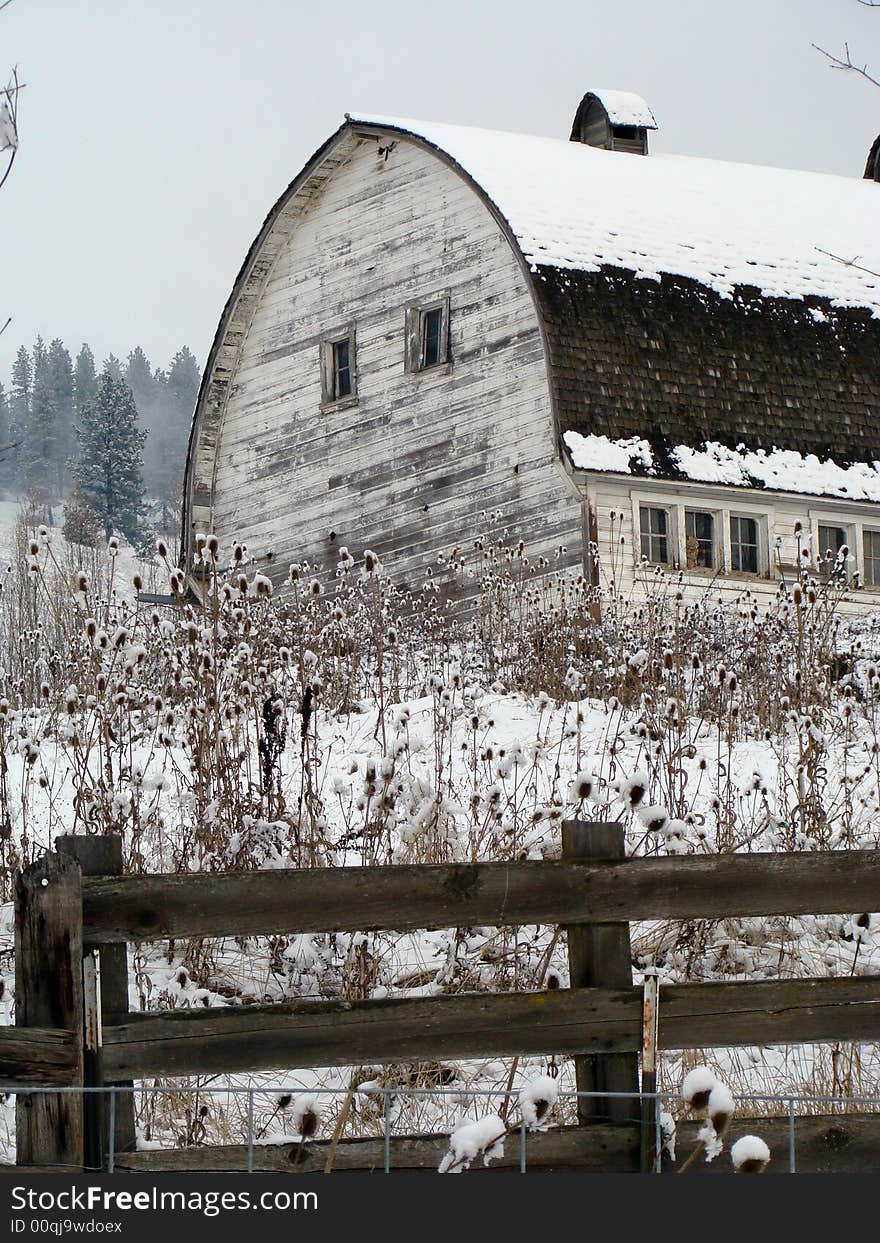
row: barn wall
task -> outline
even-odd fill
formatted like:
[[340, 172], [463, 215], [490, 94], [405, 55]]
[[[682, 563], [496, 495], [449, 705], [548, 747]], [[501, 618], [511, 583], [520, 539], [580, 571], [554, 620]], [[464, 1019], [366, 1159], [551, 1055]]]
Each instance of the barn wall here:
[[[306, 558], [332, 567], [341, 544], [357, 555], [365, 546], [376, 550], [398, 582], [418, 587], [424, 567], [439, 552], [466, 544], [484, 527], [479, 511], [497, 508], [511, 531], [525, 540], [532, 557], [567, 544], [570, 561], [580, 559], [581, 509], [574, 489], [557, 459], [541, 330], [526, 279], [501, 229], [478, 195], [441, 160], [414, 144], [399, 139], [387, 158], [378, 157], [375, 138], [360, 141], [306, 206], [279, 252], [263, 286], [230, 379], [217, 440], [210, 524], [224, 544], [242, 538], [276, 581], [284, 578], [289, 561]], [[449, 366], [414, 374], [404, 370], [405, 308], [447, 294], [451, 305]], [[351, 324], [356, 326], [358, 404], [321, 411], [321, 336]]]
[[[815, 572], [819, 523], [846, 527], [855, 563], [849, 567], [864, 573], [863, 533], [866, 529], [880, 532], [880, 506], [868, 503], [854, 504], [829, 498], [672, 482], [648, 478], [583, 473], [576, 476], [594, 517], [601, 569], [600, 583], [607, 588], [613, 578], [618, 589], [637, 598], [664, 589], [654, 567], [643, 567], [640, 562], [638, 507], [640, 501], [650, 505], [690, 508], [714, 513], [719, 537], [730, 513], [754, 517], [762, 528], [761, 539], [768, 572], [760, 576], [733, 574], [723, 568], [718, 575], [704, 569], [686, 569], [683, 584], [685, 598], [692, 601], [707, 595], [711, 600], [733, 600], [748, 589], [764, 607], [775, 599], [782, 576], [791, 584], [799, 559]], [[880, 612], [880, 588], [863, 586], [839, 606], [844, 613]], [[678, 564], [666, 575], [670, 592], [678, 589]], [[802, 555], [804, 548], [811, 554], [805, 560]]]

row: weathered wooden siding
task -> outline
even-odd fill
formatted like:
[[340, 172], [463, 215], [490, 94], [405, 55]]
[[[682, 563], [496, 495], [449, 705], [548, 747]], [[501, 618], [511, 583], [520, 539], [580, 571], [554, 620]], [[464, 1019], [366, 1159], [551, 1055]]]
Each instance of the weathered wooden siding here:
[[[240, 538], [276, 581], [283, 579], [289, 562], [306, 558], [331, 567], [342, 544], [356, 554], [373, 547], [399, 582], [416, 587], [434, 554], [468, 542], [483, 527], [480, 510], [500, 510], [510, 531], [525, 540], [532, 557], [566, 544], [569, 564], [580, 562], [581, 511], [577, 496], [557, 456], [541, 326], [525, 274], [499, 223], [475, 191], [441, 159], [415, 143], [399, 139], [386, 159], [378, 155], [375, 136], [353, 142], [348, 132], [344, 160], [331, 161], [331, 173], [302, 204], [290, 203], [271, 267], [248, 291], [252, 305], [238, 315], [235, 346], [215, 407], [214, 428], [196, 447], [201, 485], [194, 479], [193, 529], [213, 528], [225, 544]], [[451, 297], [450, 365], [414, 374], [404, 370], [405, 308], [440, 296]], [[321, 335], [356, 324], [358, 402], [345, 408], [321, 411]]]
[[[860, 504], [822, 497], [697, 484], [613, 474], [585, 473], [577, 475], [595, 522], [601, 567], [600, 581], [607, 586], [613, 575], [619, 589], [637, 596], [660, 589], [654, 568], [640, 566], [638, 518], [638, 502], [660, 505], [670, 502], [718, 514], [734, 513], [757, 518], [764, 527], [765, 550], [769, 557], [769, 574], [757, 576], [689, 569], [684, 576], [685, 599], [694, 600], [708, 593], [711, 599], [734, 599], [748, 589], [764, 607], [776, 598], [781, 577], [792, 583], [800, 551], [810, 549], [807, 568], [814, 571], [818, 523], [847, 526], [851, 532], [853, 553], [861, 571], [864, 565], [861, 531], [866, 527], [880, 532], [880, 507], [870, 503]], [[840, 604], [841, 611], [853, 614], [880, 609], [880, 587], [861, 587]], [[677, 589], [677, 568], [669, 573], [670, 590]], [[800, 538], [796, 532], [798, 522], [801, 527]]]

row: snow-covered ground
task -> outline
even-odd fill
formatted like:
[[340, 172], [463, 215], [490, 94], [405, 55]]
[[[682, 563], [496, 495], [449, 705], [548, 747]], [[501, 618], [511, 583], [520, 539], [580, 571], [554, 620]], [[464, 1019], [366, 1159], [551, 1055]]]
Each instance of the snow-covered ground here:
[[[470, 626], [441, 638], [407, 616], [390, 583], [351, 563], [329, 595], [298, 569], [285, 606], [273, 607], [242, 553], [214, 611], [134, 608], [132, 578], [144, 568], [122, 549], [114, 561], [115, 597], [69, 575], [58, 534], [41, 538], [29, 572], [43, 616], [68, 643], [60, 663], [38, 633], [29, 678], [4, 677], [0, 737], [4, 751], [2, 860], [7, 898], [11, 867], [36, 857], [62, 831], [120, 832], [133, 870], [358, 865], [558, 856], [562, 818], [619, 819], [633, 853], [876, 848], [880, 839], [880, 682], [873, 661], [876, 626], [835, 620], [790, 599], [760, 615], [752, 606], [675, 607], [667, 618], [649, 606], [596, 624], [586, 597], [568, 616], [530, 615], [498, 563], [486, 567], [486, 594]], [[546, 927], [298, 936], [134, 946], [130, 958], [131, 1006], [149, 1009], [278, 1001], [295, 997], [413, 997], [477, 990], [532, 989], [567, 983], [565, 943]], [[846, 910], [839, 915], [632, 926], [635, 979], [650, 965], [664, 982], [880, 972], [878, 916]], [[257, 1134], [265, 1140], [291, 1134], [301, 1094], [332, 1087], [341, 1094], [325, 1107], [317, 1133], [329, 1133], [350, 1083], [446, 1087], [454, 1097], [396, 1099], [392, 1120], [397, 1131], [437, 1130], [487, 1112], [473, 1090], [506, 1088], [511, 1062], [492, 1058], [460, 1064], [276, 1071], [229, 1082], [257, 1086]], [[692, 1051], [662, 1059], [661, 1085], [677, 1087], [683, 1069], [707, 1056], [737, 1092], [876, 1091], [878, 1064], [875, 1047]], [[245, 1098], [209, 1102], [206, 1116], [193, 1109], [198, 1080], [143, 1096], [139, 1112], [143, 1142], [241, 1139]], [[13, 1014], [12, 909], [0, 908], [0, 1022]], [[355, 1099], [350, 1132], [379, 1133], [382, 1107], [367, 1093]], [[521, 1059], [511, 1081], [516, 1091], [546, 1072], [543, 1059]], [[7, 1100], [0, 1123], [11, 1143], [12, 1105]], [[563, 1061], [558, 1083], [571, 1087], [571, 1065]], [[549, 1110], [555, 1121], [572, 1115], [559, 1101]], [[295, 1089], [293, 1101], [279, 1105], [281, 1085]]]

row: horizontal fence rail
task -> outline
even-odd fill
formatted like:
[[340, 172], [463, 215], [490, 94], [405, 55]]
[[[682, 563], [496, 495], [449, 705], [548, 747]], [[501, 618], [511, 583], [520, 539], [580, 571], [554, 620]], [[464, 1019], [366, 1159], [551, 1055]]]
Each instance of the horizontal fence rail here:
[[[108, 1079], [215, 1073], [288, 1067], [292, 1068], [494, 1056], [631, 1052], [640, 1050], [642, 1034], [642, 991], [636, 988], [619, 990], [597, 988], [552, 990], [530, 993], [470, 994], [363, 1001], [297, 1001], [274, 1005], [132, 1013], [128, 1021], [104, 1029], [104, 1069]], [[871, 1040], [880, 1033], [880, 977], [675, 985], [663, 987], [659, 1047], [665, 1049], [837, 1040]]]
[[[60, 837], [58, 847], [16, 877], [16, 1028], [0, 1029], [0, 1087], [15, 1091], [18, 1161], [32, 1167], [136, 1168], [229, 1169], [242, 1158], [240, 1144], [198, 1150], [198, 1156], [134, 1153], [133, 1081], [154, 1078], [491, 1057], [571, 1056], [574, 1060], [579, 1126], [521, 1138], [520, 1169], [524, 1169], [528, 1145], [533, 1169], [652, 1169], [657, 1101], [646, 1069], [657, 1051], [832, 1041], [877, 1041], [880, 1036], [880, 975], [660, 985], [657, 1023], [646, 1023], [647, 992], [633, 986], [629, 922], [804, 914], [852, 915], [880, 911], [880, 851], [624, 858], [624, 832], [619, 824], [564, 822], [561, 861], [317, 869], [215, 874], [122, 875], [121, 840], [115, 837]], [[126, 943], [148, 940], [517, 925], [548, 924], [565, 931], [572, 988], [522, 993], [460, 993], [357, 1001], [301, 999], [275, 1003], [129, 1013]], [[379, 1141], [386, 1170], [393, 1144], [398, 1168], [435, 1168], [447, 1141], [441, 1136], [390, 1137], [386, 1099], [384, 1140], [332, 1140], [335, 1169], [374, 1169]], [[809, 1120], [806, 1168], [820, 1169], [834, 1145], [854, 1156], [880, 1144], [880, 1119]], [[291, 1168], [291, 1145], [255, 1146], [250, 1096], [247, 1168]], [[296, 1169], [317, 1168], [323, 1149], [312, 1141], [297, 1146]], [[793, 1128], [793, 1114], [762, 1122], [772, 1126]], [[638, 1054], [644, 1070], [639, 1093]]]
[[83, 940], [89, 944], [184, 937], [247, 936], [307, 932], [390, 930], [402, 932], [428, 928], [477, 925], [610, 923], [654, 919], [683, 919], [745, 916], [849, 913], [880, 910], [880, 850], [638, 858], [589, 864], [565, 862], [525, 862], [266, 871], [226, 874], [134, 875], [83, 879]]
[[49, 1085], [68, 1085], [74, 1082], [80, 1065], [72, 1031], [31, 1027], [0, 1027], [0, 1090], [11, 1090], [22, 1082]]

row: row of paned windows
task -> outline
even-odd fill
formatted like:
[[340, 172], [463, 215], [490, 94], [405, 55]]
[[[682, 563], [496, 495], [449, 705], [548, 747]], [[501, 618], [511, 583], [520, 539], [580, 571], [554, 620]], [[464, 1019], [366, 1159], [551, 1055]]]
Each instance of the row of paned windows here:
[[[730, 514], [725, 516], [728, 524], [730, 572], [746, 574], [764, 574], [769, 572], [769, 559], [759, 520], [750, 516]], [[718, 522], [720, 516], [708, 511], [685, 509], [684, 516], [686, 568], [702, 568], [718, 571], [723, 569]], [[677, 564], [671, 509], [666, 507], [641, 504], [639, 508], [641, 558], [653, 564], [671, 566]], [[830, 523], [818, 524], [818, 554], [815, 559], [819, 573], [826, 578], [838, 575], [851, 577], [853, 572], [852, 559], [855, 533], [852, 527]], [[880, 586], [880, 531], [862, 530], [863, 565], [861, 569], [862, 582], [870, 586]], [[840, 555], [843, 548], [847, 550], [847, 556]]]
[[[410, 372], [417, 372], [440, 366], [449, 362], [449, 297], [431, 303], [408, 307], [405, 314], [404, 349], [403, 354], [405, 369]], [[356, 331], [353, 325], [323, 337], [321, 344], [322, 405], [357, 399]]]

